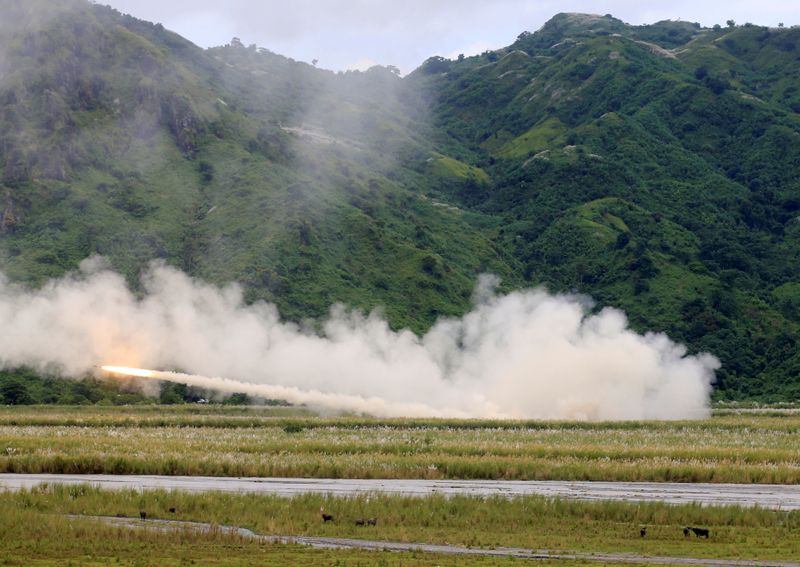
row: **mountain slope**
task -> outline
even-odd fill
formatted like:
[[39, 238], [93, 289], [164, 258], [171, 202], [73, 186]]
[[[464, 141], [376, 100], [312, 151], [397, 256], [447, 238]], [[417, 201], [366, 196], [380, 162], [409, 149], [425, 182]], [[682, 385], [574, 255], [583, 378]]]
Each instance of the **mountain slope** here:
[[151, 259], [161, 259], [210, 282], [240, 281], [249, 300], [273, 300], [289, 320], [320, 317], [336, 302], [367, 309], [382, 305], [393, 326], [423, 331], [439, 316], [464, 312], [479, 272], [497, 272], [507, 289], [531, 285], [589, 293], [599, 304], [624, 308], [636, 329], [666, 332], [695, 351], [708, 350], [722, 359], [716, 392], [722, 397], [779, 399], [800, 396], [800, 175], [800, 28], [771, 29], [749, 26], [709, 29], [680, 21], [633, 27], [611, 17], [560, 13], [536, 32], [525, 32], [508, 48], [453, 60], [433, 57], [405, 79], [380, 66], [366, 72], [331, 73], [237, 41], [205, 51], [161, 27], [79, 0], [0, 1], [0, 265], [11, 278], [37, 285], [72, 268], [90, 254], [102, 254], [136, 286], [138, 273]]
[[723, 360], [717, 386], [730, 396], [799, 394], [800, 360], [797, 353], [800, 228], [797, 173], [800, 167], [800, 118], [795, 97], [798, 75], [800, 30], [745, 27], [712, 30], [674, 21], [636, 28], [609, 17], [560, 14], [535, 33], [524, 33], [509, 48], [455, 61], [429, 60], [409, 78], [436, 97], [435, 113], [439, 126], [471, 151], [474, 164], [483, 166], [495, 183], [484, 192], [465, 187], [442, 187], [448, 196], [505, 220], [502, 245], [523, 263], [526, 278], [559, 289], [576, 289], [592, 294], [600, 303], [623, 307], [638, 328], [664, 331], [687, 342], [693, 349], [714, 351]]
[[214, 282], [239, 281], [245, 285], [248, 298], [273, 300], [292, 319], [324, 315], [335, 301], [366, 309], [383, 304], [395, 324], [422, 330], [441, 314], [456, 314], [466, 307], [478, 273], [495, 270], [513, 281], [513, 271], [486, 233], [473, 227], [462, 210], [439, 206], [411, 187], [419, 173], [395, 171], [394, 150], [402, 145], [425, 152], [406, 118], [391, 108], [389, 96], [372, 103], [380, 94], [396, 92], [400, 79], [389, 71], [340, 76], [239, 44], [206, 52], [156, 26], [78, 0], [58, 4], [64, 12], [42, 21], [34, 3], [4, 2], [18, 22], [2, 32], [6, 73], [2, 80], [2, 239], [3, 269], [12, 277], [36, 283], [75, 267], [82, 258], [95, 253], [104, 255], [135, 284], [138, 271], [152, 258], [162, 258], [193, 274]]

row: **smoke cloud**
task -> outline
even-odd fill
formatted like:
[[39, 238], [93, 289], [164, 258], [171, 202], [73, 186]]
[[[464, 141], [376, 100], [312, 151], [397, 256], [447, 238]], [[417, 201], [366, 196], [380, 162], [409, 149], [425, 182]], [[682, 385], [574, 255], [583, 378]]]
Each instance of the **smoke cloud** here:
[[422, 338], [407, 330], [394, 332], [377, 312], [366, 315], [336, 305], [318, 333], [282, 321], [275, 306], [261, 302], [246, 306], [237, 284], [220, 288], [194, 280], [177, 270], [155, 262], [143, 276], [144, 296], [135, 297], [121, 276], [108, 269], [103, 259], [91, 258], [82, 263], [79, 271], [32, 291], [0, 278], [0, 318], [4, 325], [0, 342], [0, 367], [25, 366], [72, 377], [91, 372], [96, 364], [110, 364], [151, 368], [179, 368], [197, 376], [159, 376], [204, 386], [283, 398], [315, 406], [386, 416], [437, 416], [614, 420], [702, 418], [707, 415], [710, 386], [719, 363], [711, 354], [688, 356], [685, 349], [662, 334], [639, 335], [628, 328], [624, 313], [608, 308], [590, 315], [585, 299], [533, 290], [495, 295], [496, 278], [484, 275], [476, 290], [473, 310], [459, 319], [441, 319]]

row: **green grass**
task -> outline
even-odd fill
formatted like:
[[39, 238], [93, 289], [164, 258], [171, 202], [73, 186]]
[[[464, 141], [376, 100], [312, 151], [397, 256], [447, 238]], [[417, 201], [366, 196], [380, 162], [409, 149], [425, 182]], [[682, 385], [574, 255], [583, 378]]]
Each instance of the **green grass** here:
[[227, 408], [190, 406], [183, 408], [3, 408], [0, 412], [0, 472], [174, 474], [185, 475], [362, 478], [434, 478], [548, 480], [599, 480], [770, 483], [800, 483], [796, 449], [800, 441], [800, 414], [789, 412], [777, 415], [730, 414], [701, 421], [663, 422], [574, 422], [382, 419], [354, 417], [310, 417], [301, 410], [286, 408]]
[[[146, 511], [149, 518], [178, 519], [249, 528], [258, 533], [284, 535], [308, 535], [422, 543], [445, 543], [486, 548], [503, 546], [568, 551], [601, 551], [673, 556], [778, 559], [796, 558], [800, 552], [800, 514], [733, 507], [676, 506], [657, 503], [583, 502], [533, 497], [511, 499], [431, 496], [423, 498], [373, 495], [346, 497], [305, 495], [292, 498], [224, 493], [197, 494], [161, 491], [105, 491], [85, 486], [65, 487], [54, 485], [16, 493], [0, 493], [3, 513], [2, 543], [34, 539], [32, 532], [47, 540], [50, 549], [71, 546], [68, 535], [46, 536], [68, 528], [60, 517], [66, 514], [138, 517], [140, 509]], [[110, 538], [109, 547], [120, 541], [162, 540], [161, 536], [125, 532]], [[711, 531], [710, 539], [684, 538], [682, 528], [687, 525], [708, 527]], [[111, 535], [120, 530], [76, 523], [72, 529], [90, 538], [94, 528]], [[247, 547], [246, 542], [216, 533], [207, 545], [233, 543]], [[356, 527], [355, 518], [377, 517], [377, 526]], [[334, 522], [321, 522], [320, 507], [334, 516]], [[639, 537], [639, 528], [646, 525], [649, 533], [645, 539]], [[54, 522], [59, 529], [47, 529]]]
[[526, 132], [510, 141], [500, 148], [496, 153], [500, 157], [517, 157], [528, 156], [546, 149], [551, 149], [558, 143], [563, 142], [563, 137], [567, 130], [565, 126], [556, 118], [549, 118], [534, 126]]
[[[266, 544], [218, 531], [190, 531], [162, 532], [109, 526], [97, 521], [73, 519], [14, 508], [0, 516], [0, 543], [4, 547], [0, 565], [27, 567], [101, 566], [114, 565], [137, 567], [181, 567], [192, 565], [237, 567], [252, 566], [267, 567], [336, 565], [341, 566], [458, 566], [495, 566], [512, 564], [510, 560], [487, 558], [462, 558], [416, 552], [404, 553], [314, 549], [298, 545]], [[578, 563], [557, 561], [558, 565], [574, 565]]]
[[444, 155], [438, 153], [433, 155], [429, 164], [429, 170], [431, 174], [442, 178], [463, 181], [471, 179], [476, 183], [483, 185], [489, 184], [490, 180], [488, 174], [480, 168], [472, 166]]

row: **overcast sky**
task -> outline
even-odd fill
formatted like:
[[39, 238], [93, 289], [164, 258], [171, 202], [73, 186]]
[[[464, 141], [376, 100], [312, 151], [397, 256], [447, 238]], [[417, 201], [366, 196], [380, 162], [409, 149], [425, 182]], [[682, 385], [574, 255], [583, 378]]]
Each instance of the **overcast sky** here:
[[534, 31], [557, 12], [609, 13], [631, 24], [651, 23], [666, 19], [695, 21], [707, 26], [733, 19], [738, 22], [774, 26], [783, 21], [787, 25], [800, 24], [797, 0], [666, 0], [662, 1], [636, 0], [271, 0], [99, 0], [141, 19], [160, 23], [203, 47], [222, 45], [237, 37], [246, 45], [254, 44], [301, 61], [319, 60], [318, 66], [336, 70], [366, 68], [374, 64], [394, 65], [407, 73], [431, 55], [453, 57], [460, 53], [469, 55], [511, 44], [522, 31]]

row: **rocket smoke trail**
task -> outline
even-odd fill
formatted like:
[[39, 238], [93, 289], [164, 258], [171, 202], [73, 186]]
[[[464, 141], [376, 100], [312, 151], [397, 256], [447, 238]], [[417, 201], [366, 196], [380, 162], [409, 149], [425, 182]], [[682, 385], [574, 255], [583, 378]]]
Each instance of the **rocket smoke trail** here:
[[[296, 405], [308, 405], [313, 407], [332, 409], [346, 412], [413, 417], [437, 417], [468, 418], [470, 414], [454, 409], [436, 408], [420, 403], [392, 403], [377, 397], [367, 398], [358, 396], [319, 392], [314, 390], [306, 391], [293, 387], [251, 383], [216, 377], [211, 377], [175, 372], [153, 370], [107, 365], [102, 365], [101, 369], [112, 374], [138, 377], [169, 381], [221, 392], [240, 393], [271, 399], [280, 399]], [[509, 416], [499, 414], [491, 417], [502, 418]]]
[[550, 294], [538, 288], [500, 296], [494, 293], [495, 278], [481, 278], [471, 311], [460, 318], [440, 319], [423, 337], [406, 330], [394, 331], [378, 312], [367, 315], [335, 305], [316, 333], [281, 320], [276, 306], [262, 302], [246, 305], [239, 286], [218, 287], [194, 280], [176, 269], [155, 263], [142, 278], [143, 296], [133, 295], [122, 277], [106, 268], [99, 258], [83, 261], [80, 271], [30, 291], [0, 279], [0, 367], [26, 366], [67, 377], [85, 375], [99, 362], [150, 368], [179, 368], [188, 375], [161, 373], [157, 377], [205, 387], [379, 416], [441, 416], [564, 419], [682, 419], [707, 417], [711, 383], [719, 363], [711, 354], [687, 355], [686, 349], [662, 334], [638, 334], [629, 329], [623, 312], [607, 308], [592, 314], [585, 298]]

